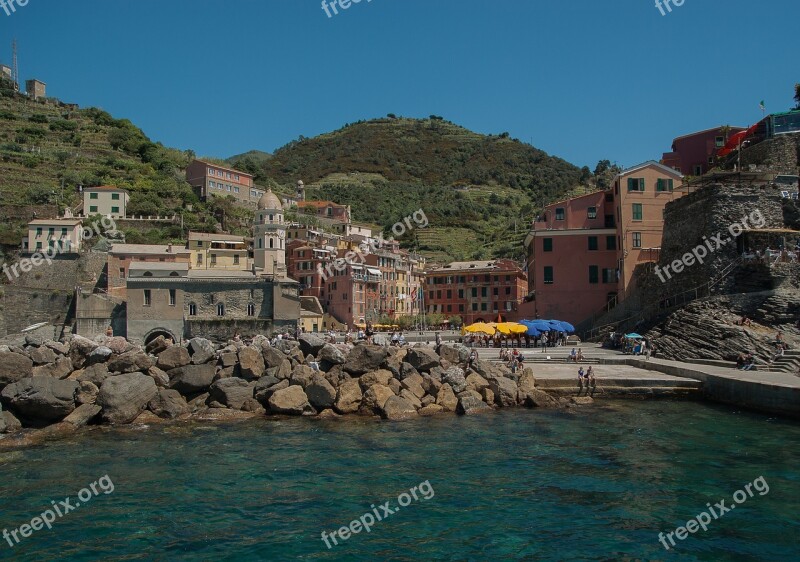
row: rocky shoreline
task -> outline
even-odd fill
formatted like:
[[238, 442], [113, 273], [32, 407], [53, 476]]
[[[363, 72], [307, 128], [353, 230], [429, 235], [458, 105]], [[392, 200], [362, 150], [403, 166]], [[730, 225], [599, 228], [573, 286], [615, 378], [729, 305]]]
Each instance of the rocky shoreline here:
[[273, 346], [266, 337], [259, 336], [249, 345], [234, 341], [222, 346], [198, 337], [178, 346], [160, 337], [143, 348], [120, 337], [99, 337], [93, 340], [74, 335], [64, 342], [44, 341], [29, 336], [22, 346], [0, 346], [0, 432], [19, 438], [20, 434], [48, 436], [68, 434], [86, 425], [146, 424], [174, 420], [235, 419], [262, 416], [312, 416], [325, 419], [349, 415], [376, 416], [393, 421], [447, 413], [471, 415], [499, 408], [518, 407], [560, 408], [591, 402], [592, 398], [557, 398], [538, 388], [531, 367], [513, 375], [507, 368], [479, 360], [464, 372], [469, 349], [459, 344], [443, 344], [437, 353], [428, 344], [407, 348], [362, 344], [330, 344], [314, 334], [302, 334], [298, 341], [282, 339]]

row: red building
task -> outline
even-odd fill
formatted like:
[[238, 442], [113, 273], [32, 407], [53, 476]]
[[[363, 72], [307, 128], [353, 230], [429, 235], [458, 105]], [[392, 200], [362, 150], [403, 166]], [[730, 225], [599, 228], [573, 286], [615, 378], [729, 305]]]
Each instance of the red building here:
[[685, 175], [701, 176], [715, 166], [717, 153], [726, 143], [730, 136], [747, 129], [739, 127], [728, 127], [726, 131], [722, 126], [685, 135], [674, 139], [671, 152], [663, 154], [661, 163], [680, 172]]
[[519, 315], [519, 306], [528, 292], [528, 280], [524, 271], [513, 260], [495, 260], [491, 261], [456, 262], [427, 272], [424, 285], [424, 305], [427, 312], [443, 314], [447, 317], [460, 316], [466, 325], [480, 321], [495, 321], [499, 316], [504, 320], [517, 320]]
[[191, 185], [200, 197], [205, 200], [210, 196], [231, 196], [240, 201], [255, 205], [265, 193], [263, 189], [256, 186], [253, 181], [253, 176], [244, 172], [202, 160], [195, 160], [187, 167], [186, 174], [187, 182]]

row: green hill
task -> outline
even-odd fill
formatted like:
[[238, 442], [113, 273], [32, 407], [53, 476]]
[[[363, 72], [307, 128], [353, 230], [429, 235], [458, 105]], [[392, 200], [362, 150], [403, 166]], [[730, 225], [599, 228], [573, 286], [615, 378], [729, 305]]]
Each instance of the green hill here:
[[439, 261], [501, 257], [521, 258], [526, 227], [542, 205], [578, 190], [582, 180], [587, 181], [586, 173], [569, 163], [503, 134], [481, 135], [432, 115], [430, 119], [385, 118], [347, 125], [339, 130], [308, 139], [302, 138], [281, 148], [268, 158], [255, 159], [248, 154], [228, 159], [233, 166], [246, 166], [261, 184], [271, 180], [289, 189], [300, 179], [306, 182], [308, 199], [329, 199], [352, 206], [355, 221], [382, 225], [387, 235], [391, 226], [421, 207], [431, 221], [429, 228], [404, 241], [405, 245], [417, 248], [429, 258]]

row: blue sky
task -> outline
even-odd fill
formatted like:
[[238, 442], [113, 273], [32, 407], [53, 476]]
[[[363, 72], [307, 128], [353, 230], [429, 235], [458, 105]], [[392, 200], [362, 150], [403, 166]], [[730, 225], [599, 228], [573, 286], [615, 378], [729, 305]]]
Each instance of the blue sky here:
[[650, 0], [364, 0], [329, 19], [318, 0], [31, 0], [9, 17], [0, 10], [0, 61], [10, 63], [11, 37], [18, 37], [21, 78], [37, 77], [48, 83], [48, 94], [85, 106], [98, 106], [141, 127], [154, 140], [209, 156], [226, 157], [252, 149], [271, 151], [302, 135], [309, 137], [341, 127], [345, 123], [392, 114], [419, 117], [436, 114], [483, 134], [504, 132], [576, 164], [593, 166], [604, 157], [626, 166], [662, 155], [675, 136], [723, 124], [747, 125], [760, 119], [759, 101], [765, 100], [769, 111], [784, 111], [792, 105], [793, 85], [800, 80], [796, 25], [800, 15], [798, 0], [687, 0], [664, 17]]

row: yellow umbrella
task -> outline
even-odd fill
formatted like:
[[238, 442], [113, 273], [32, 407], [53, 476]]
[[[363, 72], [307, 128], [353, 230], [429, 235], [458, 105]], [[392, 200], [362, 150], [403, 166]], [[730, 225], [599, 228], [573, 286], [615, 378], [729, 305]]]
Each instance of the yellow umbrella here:
[[496, 327], [498, 331], [506, 335], [517, 334], [523, 334], [527, 332], [528, 328], [521, 324], [514, 322], [506, 322], [504, 323], [499, 323]]
[[488, 335], [495, 335], [495, 328], [491, 326], [482, 322], [477, 322], [463, 329], [467, 332], [472, 333], [484, 333]]

